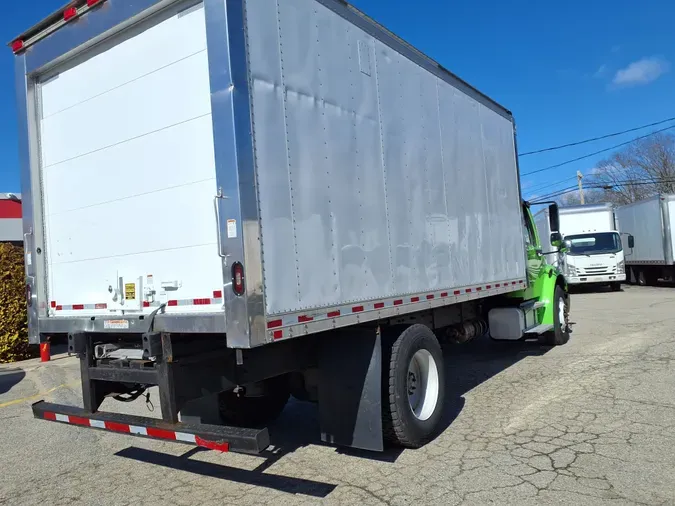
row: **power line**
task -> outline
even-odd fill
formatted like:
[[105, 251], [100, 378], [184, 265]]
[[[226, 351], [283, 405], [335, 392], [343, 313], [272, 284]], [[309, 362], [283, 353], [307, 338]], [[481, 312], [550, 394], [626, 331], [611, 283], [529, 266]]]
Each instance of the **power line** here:
[[[645, 180], [621, 180], [613, 182], [591, 184], [586, 186], [586, 189], [609, 189], [609, 187], [624, 185], [633, 185], [637, 186], [646, 185], [651, 185], [663, 183], [668, 183], [672, 184], [675, 183], [675, 179], [649, 179]], [[578, 191], [577, 184], [566, 188], [535, 199], [531, 203], [535, 204], [540, 201], [548, 200], [571, 192]]]
[[612, 133], [597, 137], [587, 139], [562, 145], [540, 149], [538, 150], [518, 154], [521, 157], [567, 148], [617, 136], [658, 125], [672, 121], [675, 121], [675, 117], [671, 117], [660, 121], [617, 132]]
[[581, 160], [609, 151], [616, 149], [634, 142], [671, 129], [675, 128], [675, 124], [671, 126], [657, 130], [645, 135], [637, 137], [631, 140], [591, 153], [569, 160], [553, 165], [522, 174], [522, 176], [526, 176], [557, 168]]
[[[610, 182], [603, 182], [591, 183], [585, 187], [588, 189], [608, 189], [611, 187], [625, 185], [641, 185], [665, 183], [670, 183], [675, 182], [668, 179], [660, 179], [646, 178], [644, 179], [632, 179], [618, 180]], [[558, 196], [557, 195], [579, 190], [577, 185], [572, 185], [563, 189], [560, 189], [538, 198], [534, 201], [551, 198]]]
[[552, 183], [545, 182], [526, 189], [527, 193], [531, 193], [534, 191], [540, 191], [547, 188], [553, 187], [571, 180], [576, 179], [576, 176], [571, 176], [571, 177]]

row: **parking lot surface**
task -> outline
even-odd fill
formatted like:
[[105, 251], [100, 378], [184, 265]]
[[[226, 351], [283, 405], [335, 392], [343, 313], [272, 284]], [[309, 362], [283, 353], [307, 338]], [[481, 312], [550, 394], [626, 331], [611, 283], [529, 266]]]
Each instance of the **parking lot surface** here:
[[[534, 343], [498, 343], [483, 339], [446, 349], [448, 408], [444, 433], [421, 450], [389, 450], [382, 454], [337, 449], [319, 443], [316, 407], [293, 401], [270, 431], [275, 448], [261, 457], [200, 451], [175, 443], [166, 443], [34, 420], [29, 405], [39, 399], [80, 405], [79, 370], [76, 358], [59, 358], [45, 365], [32, 361], [0, 369], [0, 504], [228, 504], [414, 504], [675, 504], [675, 288], [628, 288], [622, 293], [605, 292], [574, 294], [571, 315], [575, 330], [567, 346], [545, 349]], [[148, 415], [144, 400], [124, 406], [126, 412]]]

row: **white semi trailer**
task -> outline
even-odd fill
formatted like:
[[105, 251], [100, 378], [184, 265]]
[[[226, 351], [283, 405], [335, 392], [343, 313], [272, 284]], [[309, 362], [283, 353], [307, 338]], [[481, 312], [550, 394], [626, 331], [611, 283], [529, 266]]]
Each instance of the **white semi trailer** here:
[[[265, 424], [280, 413], [290, 396], [317, 402], [323, 441], [380, 451], [386, 439], [411, 448], [422, 445], [439, 430], [445, 391], [443, 359], [437, 335], [464, 341], [489, 329], [493, 339], [537, 338], [550, 345], [567, 342], [569, 301], [563, 276], [544, 263], [529, 207], [521, 201], [512, 114], [341, 0], [77, 0], [14, 39], [21, 141], [29, 332], [32, 342], [67, 333], [70, 351], [81, 358], [83, 408], [37, 402], [32, 408], [37, 418], [227, 450], [259, 453], [270, 444]], [[158, 385], [162, 420], [99, 411], [103, 398], [134, 399]], [[557, 230], [557, 206], [551, 206], [551, 229]]]
[[617, 208], [616, 213], [617, 220], [622, 231], [634, 237], [634, 244], [628, 244], [629, 236], [624, 239], [629, 250], [626, 260], [630, 282], [642, 285], [655, 285], [659, 279], [675, 280], [675, 262], [674, 258], [675, 242], [671, 227], [675, 220], [675, 195], [657, 195], [648, 199]]

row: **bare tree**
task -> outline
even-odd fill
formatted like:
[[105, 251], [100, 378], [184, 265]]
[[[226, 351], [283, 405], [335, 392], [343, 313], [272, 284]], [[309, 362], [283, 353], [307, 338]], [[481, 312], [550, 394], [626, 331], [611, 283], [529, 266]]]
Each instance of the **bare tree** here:
[[658, 134], [636, 141], [620, 151], [616, 152], [608, 159], [601, 161], [597, 166], [593, 174], [588, 179], [588, 184], [600, 189], [605, 201], [621, 205], [641, 200], [659, 193], [675, 193], [675, 136], [668, 134]]

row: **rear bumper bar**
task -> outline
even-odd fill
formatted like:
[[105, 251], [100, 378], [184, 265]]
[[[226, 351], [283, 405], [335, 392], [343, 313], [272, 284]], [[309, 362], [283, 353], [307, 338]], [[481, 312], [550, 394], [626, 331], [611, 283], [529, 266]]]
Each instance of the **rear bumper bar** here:
[[60, 405], [40, 401], [31, 406], [35, 418], [130, 435], [167, 441], [173, 441], [224, 452], [229, 451], [252, 454], [258, 454], [265, 450], [270, 444], [268, 429], [253, 429], [201, 424], [168, 423], [158, 419], [136, 416], [104, 412], [88, 413], [80, 408], [64, 405]]

